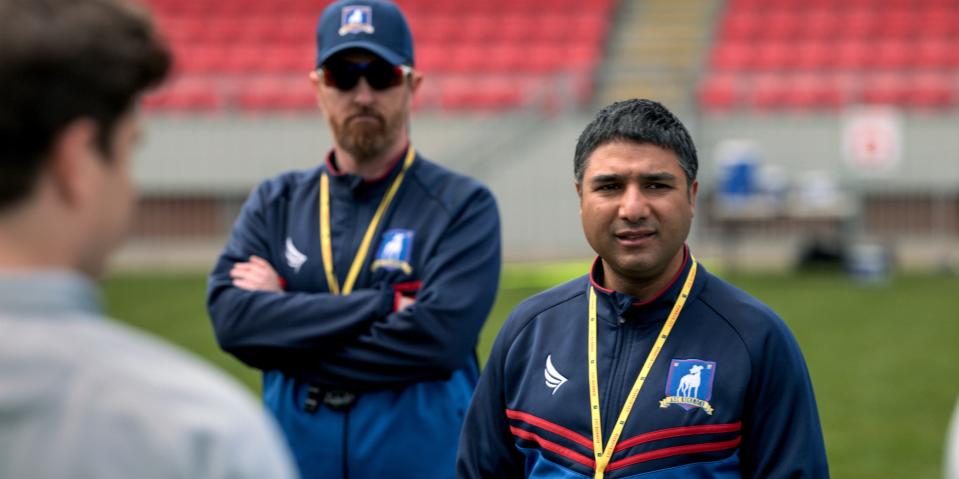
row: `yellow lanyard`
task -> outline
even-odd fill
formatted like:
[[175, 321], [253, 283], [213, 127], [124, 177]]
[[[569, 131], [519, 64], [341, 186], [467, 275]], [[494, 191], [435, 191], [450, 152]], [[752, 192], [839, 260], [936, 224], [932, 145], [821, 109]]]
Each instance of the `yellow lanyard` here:
[[365, 260], [374, 234], [381, 219], [403, 181], [406, 171], [413, 162], [415, 155], [413, 147], [409, 147], [407, 154], [401, 169], [379, 204], [368, 226], [356, 255], [353, 261], [342, 289], [334, 272], [331, 239], [330, 212], [330, 194], [329, 179], [326, 171], [322, 175], [320, 181], [320, 232], [323, 266], [331, 293], [337, 295], [341, 294], [346, 295], [350, 294]]
[[697, 270], [697, 263], [693, 257], [692, 265], [681, 291], [646, 360], [625, 402], [604, 451], [602, 440], [598, 377], [597, 370], [597, 328], [596, 295], [591, 285], [589, 292], [589, 318], [588, 349], [589, 385], [595, 464], [594, 479], [603, 479], [605, 471], [636, 399], [654, 363], [679, 316], [693, 284]]

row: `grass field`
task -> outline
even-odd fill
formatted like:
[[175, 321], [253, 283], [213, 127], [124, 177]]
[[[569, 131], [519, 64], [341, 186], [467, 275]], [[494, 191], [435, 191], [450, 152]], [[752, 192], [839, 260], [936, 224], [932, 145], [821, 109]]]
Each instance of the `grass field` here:
[[[738, 275], [727, 278], [774, 308], [787, 320], [804, 350], [816, 390], [833, 478], [940, 479], [945, 428], [959, 392], [959, 277], [911, 275], [895, 277], [888, 285], [859, 287], [840, 275], [824, 273], [799, 275]], [[204, 274], [121, 274], [106, 281], [105, 292], [110, 313], [137, 327], [150, 331], [201, 355], [256, 390], [259, 383], [259, 375], [218, 350], [204, 308]], [[483, 362], [500, 325], [514, 305], [529, 295], [585, 272], [585, 263], [550, 265], [510, 265], [505, 268], [500, 293], [490, 319], [484, 328], [478, 349]]]

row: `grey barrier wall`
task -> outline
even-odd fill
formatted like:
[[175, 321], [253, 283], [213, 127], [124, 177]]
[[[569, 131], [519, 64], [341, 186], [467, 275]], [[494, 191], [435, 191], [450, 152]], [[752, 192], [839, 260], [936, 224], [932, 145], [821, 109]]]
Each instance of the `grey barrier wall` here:
[[[189, 237], [191, 228], [176, 228], [177, 219], [196, 214], [189, 222], [214, 226], [198, 229], [195, 238], [221, 242], [245, 195], [260, 180], [289, 169], [310, 168], [323, 160], [332, 143], [320, 114], [306, 116], [175, 116], [149, 117], [147, 142], [135, 164], [134, 175], [148, 206], [141, 219], [147, 226], [155, 214], [167, 222], [142, 229], [140, 239], [164, 236], [163, 231], [185, 231], [179, 238]], [[452, 116], [417, 113], [412, 128], [413, 145], [427, 158], [486, 182], [497, 197], [503, 221], [504, 251], [507, 258], [524, 260], [589, 257], [591, 253], [582, 236], [573, 181], [572, 158], [576, 139], [592, 115], [564, 115], [552, 118], [522, 113], [494, 116]], [[757, 145], [764, 161], [781, 166], [792, 177], [808, 170], [822, 170], [834, 173], [843, 185], [865, 195], [916, 195], [926, 202], [931, 191], [944, 196], [938, 215], [946, 220], [946, 241], [953, 246], [959, 243], [955, 207], [959, 185], [959, 115], [943, 116], [912, 115], [904, 117], [904, 160], [894, 174], [879, 180], [853, 180], [841, 161], [841, 118], [833, 116], [737, 116], [688, 119], [700, 153], [701, 202], [691, 242], [702, 250], [717, 251], [722, 238], [716, 235], [702, 213], [713, 192], [718, 172], [714, 160], [715, 147], [724, 139], [749, 139]], [[790, 243], [775, 239], [773, 250]], [[175, 212], [166, 206], [172, 200]]]

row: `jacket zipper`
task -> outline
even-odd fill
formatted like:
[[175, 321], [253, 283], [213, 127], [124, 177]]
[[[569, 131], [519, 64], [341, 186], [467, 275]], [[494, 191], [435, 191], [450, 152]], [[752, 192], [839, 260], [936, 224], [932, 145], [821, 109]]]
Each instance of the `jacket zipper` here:
[[619, 406], [614, 399], [619, 397], [622, 386], [622, 380], [618, 379], [621, 375], [620, 366], [625, 361], [621, 361], [622, 353], [626, 342], [622, 337], [624, 333], [622, 318], [617, 316], [616, 325], [613, 329], [615, 336], [614, 342], [611, 372], [607, 379], [605, 402], [603, 409], [603, 416], [602, 427], [603, 437], [602, 439], [604, 446], [612, 431], [612, 427], [617, 419], [619, 411]]

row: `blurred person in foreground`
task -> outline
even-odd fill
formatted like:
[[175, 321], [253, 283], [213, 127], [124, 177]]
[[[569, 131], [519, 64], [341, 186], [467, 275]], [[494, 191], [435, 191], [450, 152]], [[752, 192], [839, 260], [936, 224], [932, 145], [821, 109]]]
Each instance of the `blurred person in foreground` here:
[[474, 351], [478, 334], [493, 304], [500, 268], [500, 229], [495, 200], [483, 185], [424, 159], [413, 149], [409, 136], [411, 102], [423, 79], [415, 69], [412, 39], [405, 17], [393, 3], [376, 0], [353, 0], [334, 2], [323, 12], [317, 29], [318, 53], [311, 82], [333, 138], [333, 148], [313, 169], [285, 173], [261, 183], [246, 201], [227, 245], [209, 278], [208, 307], [220, 345], [245, 363], [263, 370], [263, 398], [282, 426], [304, 478], [453, 478], [457, 439], [479, 371]]
[[515, 309], [497, 338], [468, 413], [459, 445], [458, 474], [465, 478], [547, 477], [742, 478], [827, 478], [828, 470], [817, 409], [806, 366], [798, 345], [782, 320], [770, 308], [705, 270], [685, 244], [696, 207], [698, 155], [686, 129], [672, 113], [651, 100], [631, 100], [607, 106], [582, 132], [575, 150], [574, 173], [584, 234], [598, 256], [586, 275], [526, 300]]
[[252, 397], [220, 373], [180, 351], [104, 318], [95, 281], [101, 274], [108, 256], [123, 236], [132, 214], [131, 156], [140, 136], [138, 96], [164, 78], [171, 63], [166, 48], [157, 40], [146, 13], [121, 0], [0, 0], [0, 478], [295, 478], [294, 465], [273, 421], [258, 407]]
[[952, 417], [951, 424], [947, 433], [945, 458], [944, 461], [944, 475], [945, 479], [959, 479], [959, 402], [957, 402], [955, 410]]

